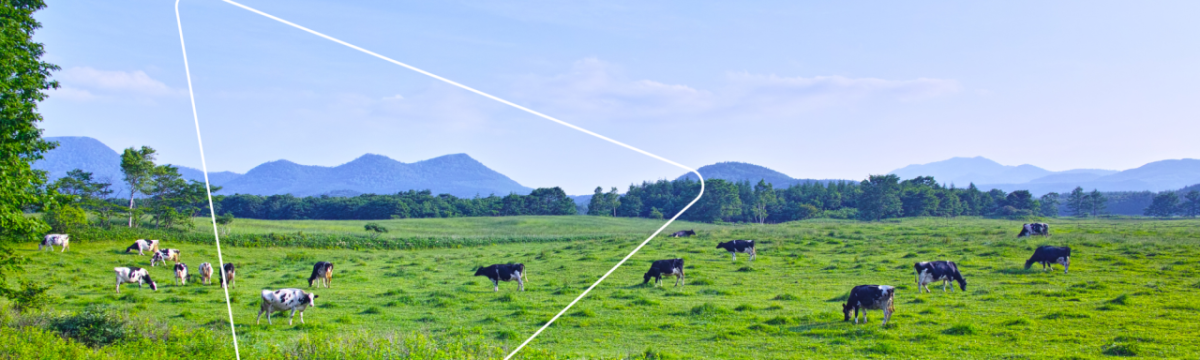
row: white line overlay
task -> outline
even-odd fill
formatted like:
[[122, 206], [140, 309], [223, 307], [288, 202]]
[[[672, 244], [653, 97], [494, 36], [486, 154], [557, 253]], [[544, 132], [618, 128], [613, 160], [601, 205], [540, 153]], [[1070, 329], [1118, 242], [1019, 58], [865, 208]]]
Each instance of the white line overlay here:
[[229, 321], [235, 352], [236, 359], [240, 360], [240, 354], [238, 345], [236, 332], [228, 289], [229, 285], [225, 284], [226, 279], [225, 268], [219, 241], [219, 234], [216, 221], [211, 191], [211, 186], [209, 180], [204, 153], [198, 117], [188, 62], [181, 21], [179, 13], [179, 0], [175, 1], [175, 13], [180, 36], [180, 40], [188, 86], [190, 100], [200, 153], [202, 169], [205, 181], [207, 198], [209, 204], [210, 214], [214, 232], [214, 238], [216, 246], [218, 258], [218, 265], [224, 292], [227, 309], [229, 316]]
[[[696, 198], [690, 202], [607, 272], [509, 354], [504, 359], [510, 359], [551, 325], [560, 317], [653, 239], [698, 201], [703, 196], [705, 188], [702, 175], [694, 169], [662, 157], [580, 127], [464, 85], [349, 43], [230, 0], [222, 0], [227, 3], [334, 42], [394, 64], [422, 74], [534, 115], [595, 137], [683, 169], [696, 175], [700, 181], [700, 190]], [[215, 214], [213, 216], [214, 232], [216, 232]], [[232, 326], [232, 311], [230, 307], [231, 328]], [[199, 137], [199, 128], [197, 119], [197, 133]], [[193, 99], [193, 113], [195, 113], [195, 108]], [[191, 90], [189, 74], [189, 92]], [[185, 54], [185, 69], [186, 67], [186, 52]], [[235, 349], [237, 347], [235, 334]]]

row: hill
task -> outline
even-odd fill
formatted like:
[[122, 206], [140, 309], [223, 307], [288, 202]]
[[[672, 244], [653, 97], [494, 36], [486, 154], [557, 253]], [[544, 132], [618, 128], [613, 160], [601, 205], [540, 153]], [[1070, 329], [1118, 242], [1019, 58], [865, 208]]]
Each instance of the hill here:
[[[291, 194], [298, 196], [322, 195], [341, 196], [353, 196], [365, 193], [393, 193], [402, 191], [431, 189], [435, 194], [448, 193], [462, 197], [471, 197], [477, 194], [484, 196], [491, 194], [504, 195], [514, 192], [526, 195], [532, 190], [487, 167], [466, 154], [447, 155], [410, 164], [406, 164], [381, 155], [368, 154], [340, 166], [330, 167], [302, 165], [286, 160], [273, 161], [257, 166], [245, 175], [226, 171], [208, 173], [212, 185], [225, 187], [218, 194], [232, 194], [236, 193], [262, 195]], [[47, 153], [43, 159], [34, 164], [34, 168], [48, 171], [51, 180], [65, 176], [68, 171], [76, 169], [92, 172], [97, 179], [113, 183], [113, 189], [120, 193], [129, 194], [122, 180], [119, 153], [96, 139], [88, 137], [47, 137], [46, 140], [59, 142], [59, 147]], [[178, 171], [185, 179], [203, 181], [203, 172], [197, 169], [180, 166]]]
[[335, 167], [303, 165], [286, 160], [278, 160], [262, 164], [252, 169], [245, 174], [224, 184], [221, 194], [247, 194], [264, 195], [291, 194], [295, 196], [336, 195], [364, 193], [387, 194], [410, 190], [431, 190], [435, 194], [446, 193], [461, 197], [486, 196], [490, 194], [505, 195], [512, 193], [527, 194], [532, 190], [489, 168], [465, 154], [453, 154], [408, 164], [381, 155], [367, 154], [349, 162]]
[[[813, 182], [825, 182], [838, 180], [797, 179], [772, 169], [757, 165], [739, 162], [721, 162], [701, 167], [696, 170], [707, 179], [720, 179], [734, 182], [749, 181], [754, 184], [763, 179], [777, 188], [784, 188], [796, 184], [803, 184]], [[686, 179], [697, 180], [696, 176], [691, 173], [687, 173], [677, 178], [678, 181]]]

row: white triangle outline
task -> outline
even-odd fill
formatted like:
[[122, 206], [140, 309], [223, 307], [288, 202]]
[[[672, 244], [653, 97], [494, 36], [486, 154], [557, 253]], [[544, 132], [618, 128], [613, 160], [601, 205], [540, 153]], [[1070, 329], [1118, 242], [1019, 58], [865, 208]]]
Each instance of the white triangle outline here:
[[[401, 62], [349, 43], [230, 0], [222, 0], [227, 3], [301, 30], [408, 69], [493, 100], [595, 137], [675, 166], [695, 174], [698, 178], [701, 187], [698, 195], [682, 209], [614, 266], [508, 355], [503, 360], [509, 360], [602, 282], [699, 200], [703, 196], [705, 188], [703, 176], [696, 170], [665, 158], [536, 111]], [[206, 189], [210, 206], [212, 208], [211, 190], [208, 179], [198, 118], [184, 41], [182, 26], [178, 6], [180, 0], [176, 0], [175, 9], [188, 84], [188, 88], [201, 156], [202, 170], [205, 176]], [[240, 360], [235, 326], [227, 288], [225, 293], [236, 357]], [[220, 248], [215, 215], [210, 210], [216, 242], [219, 262], [223, 263]]]

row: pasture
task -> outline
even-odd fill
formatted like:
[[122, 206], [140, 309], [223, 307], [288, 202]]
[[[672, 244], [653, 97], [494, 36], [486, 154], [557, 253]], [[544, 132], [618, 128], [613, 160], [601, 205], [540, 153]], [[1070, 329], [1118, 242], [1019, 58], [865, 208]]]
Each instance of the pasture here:
[[[774, 225], [675, 225], [671, 231], [696, 227], [699, 236], [683, 239], [660, 237], [652, 242], [526, 348], [570, 358], [615, 358], [638, 354], [672, 358], [836, 358], [859, 357], [974, 358], [1102, 358], [1113, 354], [1152, 357], [1197, 357], [1200, 347], [1193, 339], [1200, 331], [1200, 235], [1200, 220], [1050, 220], [1052, 236], [1017, 239], [1018, 221], [926, 218], [870, 223], [847, 221], [813, 220]], [[501, 349], [516, 346], [633, 248], [655, 226], [648, 220], [568, 216], [461, 219], [384, 220], [393, 235], [422, 231], [430, 237], [477, 236], [569, 237], [588, 230], [590, 239], [407, 250], [278, 247], [256, 248], [224, 247], [225, 260], [238, 265], [238, 279], [231, 293], [235, 320], [244, 351], [267, 353], [283, 344], [311, 342], [316, 334], [426, 334], [439, 338], [478, 338]], [[32, 276], [54, 285], [52, 293], [64, 300], [58, 308], [77, 309], [99, 302], [181, 326], [220, 328], [226, 317], [220, 286], [198, 286], [198, 274], [188, 286], [172, 286], [169, 267], [151, 268], [159, 292], [124, 284], [121, 295], [114, 294], [112, 266], [148, 266], [149, 258], [120, 253], [133, 239], [73, 243], [67, 254], [36, 253], [36, 243], [18, 249], [33, 260], [17, 278]], [[305, 314], [306, 325], [287, 326], [286, 313], [275, 314], [274, 325], [255, 324], [261, 289], [308, 288], [306, 280], [315, 261], [334, 262], [333, 288], [310, 290], [321, 296]], [[841, 306], [850, 287], [863, 284], [897, 285], [896, 312], [887, 328], [880, 327], [881, 311], [871, 311], [867, 325], [842, 322]], [[967, 291], [917, 293], [912, 263], [930, 260], [955, 260], [969, 283]], [[229, 231], [361, 233], [362, 221], [239, 221]], [[1071, 272], [1023, 270], [1024, 260], [1041, 244], [1066, 245], [1073, 249]], [[686, 259], [687, 285], [657, 288], [640, 285], [651, 261], [677, 257]], [[496, 293], [486, 277], [472, 277], [475, 267], [506, 262], [524, 262], [529, 274], [525, 292], [516, 291], [516, 282], [502, 283]], [[164, 247], [179, 248], [193, 273], [201, 261], [217, 262], [211, 246], [173, 243], [164, 238]], [[742, 253], [734, 263], [715, 243], [735, 239], [757, 239], [758, 259], [750, 263]]]

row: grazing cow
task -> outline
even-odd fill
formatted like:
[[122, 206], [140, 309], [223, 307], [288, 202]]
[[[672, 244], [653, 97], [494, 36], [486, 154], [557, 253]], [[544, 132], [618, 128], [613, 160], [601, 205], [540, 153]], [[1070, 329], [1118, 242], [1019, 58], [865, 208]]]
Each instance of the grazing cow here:
[[333, 270], [333, 264], [329, 262], [319, 261], [314, 265], [312, 273], [308, 281], [311, 288], [315, 281], [323, 282], [326, 288], [328, 288], [331, 282]]
[[64, 253], [69, 245], [69, 234], [47, 234], [44, 239], [39, 245], [38, 251], [42, 251], [43, 247], [48, 247], [51, 252], [53, 251], [53, 246], [61, 246], [62, 250], [60, 251]]
[[153, 254], [155, 254], [152, 258], [151, 264], [152, 268], [157, 263], [161, 263], [165, 264], [166, 260], [171, 260], [176, 263], [180, 263], [180, 250], [174, 249], [163, 249]]
[[211, 285], [211, 278], [213, 274], [213, 268], [211, 264], [207, 262], [199, 264], [199, 270], [201, 274], [201, 278], [202, 284]]
[[683, 231], [679, 231], [674, 233], [669, 236], [673, 237], [689, 237], [695, 235], [695, 232], [692, 230], [685, 230]]
[[736, 261], [736, 253], [748, 253], [750, 261], [756, 258], [755, 244], [754, 240], [734, 240], [729, 242], [719, 243], [716, 248], [724, 249], [730, 253], [734, 261]]
[[304, 322], [303, 312], [309, 307], [315, 307], [315, 299], [320, 296], [314, 294], [305, 292], [299, 289], [291, 288], [272, 291], [266, 289], [262, 290], [262, 301], [256, 322], [257, 325], [260, 322], [262, 314], [266, 313], [268, 317], [268, 323], [271, 324], [271, 317], [272, 313], [282, 311], [291, 311], [291, 316], [289, 319], [289, 325], [291, 325], [296, 313], [299, 311], [302, 325]]
[[159, 246], [159, 240], [150, 240], [140, 239], [135, 241], [133, 245], [132, 245], [126, 249], [126, 254], [134, 250], [138, 251], [139, 255], [144, 255], [144, 251], [159, 252], [158, 244]]
[[1032, 235], [1049, 236], [1049, 228], [1048, 224], [1044, 223], [1029, 223], [1023, 225], [1022, 231], [1019, 233], [1018, 238], [1023, 237], [1034, 236]]
[[524, 284], [527, 280], [527, 277], [524, 265], [520, 263], [514, 264], [496, 264], [486, 267], [480, 267], [473, 276], [486, 276], [494, 283], [494, 291], [498, 291], [498, 285], [499, 281], [517, 281], [519, 285], [519, 290], [524, 292]]
[[114, 269], [116, 276], [116, 292], [119, 293], [121, 284], [126, 283], [137, 283], [141, 287], [143, 283], [148, 283], [153, 291], [157, 291], [157, 284], [151, 279], [147, 270], [142, 268], [132, 267], [118, 267]]
[[[943, 292], [947, 291], [948, 284], [952, 281], [957, 281], [962, 291], [966, 290], [967, 283], [960, 273], [955, 263], [951, 261], [935, 261], [931, 262], [919, 262], [914, 264], [914, 269], [917, 275], [918, 293], [920, 293], [922, 288], [927, 292], [931, 292], [927, 285], [936, 281], [943, 281]], [[953, 286], [949, 286], [949, 291], [953, 291]]]
[[851, 317], [850, 313], [853, 309], [855, 324], [858, 324], [859, 310], [862, 309], [862, 315], [863, 323], [867, 322], [867, 309], [882, 309], [884, 314], [882, 325], [885, 325], [894, 311], [893, 303], [895, 287], [887, 285], [861, 285], [853, 288], [850, 293], [847, 303], [843, 305], [844, 321], [849, 321]]
[[1052, 270], [1052, 264], [1056, 263], [1061, 264], [1064, 268], [1064, 275], [1068, 270], [1070, 262], [1071, 249], [1068, 247], [1041, 246], [1036, 249], [1034, 254], [1025, 262], [1025, 269], [1029, 269], [1034, 262], [1043, 264], [1043, 271], [1048, 268]]
[[671, 276], [675, 276], [677, 280], [674, 286], [678, 286], [685, 282], [684, 277], [684, 261], [680, 258], [675, 259], [671, 259], [654, 261], [649, 271], [644, 274], [644, 280], [643, 285], [649, 282], [651, 278], [655, 278], [655, 286], [661, 285], [663, 275]]
[[220, 280], [221, 284], [224, 289], [227, 283], [230, 288], [234, 285], [235, 275], [236, 270], [234, 265], [231, 263], [225, 263], [223, 266], [223, 274]]
[[182, 263], [176, 263], [174, 266], [175, 279], [179, 285], [186, 285], [188, 274], [188, 270], [186, 264]]

